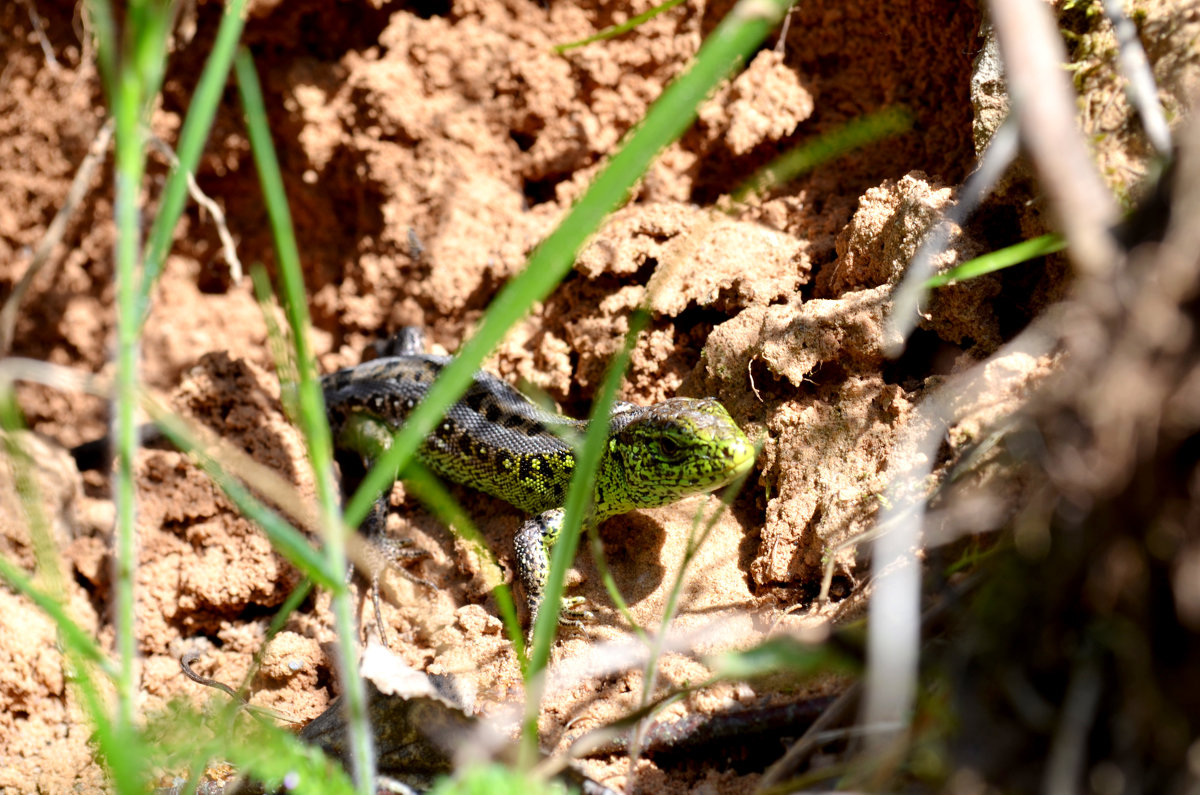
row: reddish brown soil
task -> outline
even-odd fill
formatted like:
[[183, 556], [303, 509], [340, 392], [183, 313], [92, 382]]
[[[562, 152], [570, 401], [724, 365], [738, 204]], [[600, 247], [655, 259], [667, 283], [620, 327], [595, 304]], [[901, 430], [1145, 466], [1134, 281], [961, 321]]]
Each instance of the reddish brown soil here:
[[[860, 605], [853, 547], [840, 554], [834, 593], [857, 597], [818, 609], [813, 603], [825, 552], [868, 526], [888, 476], [906, 466], [888, 455], [929, 381], [990, 354], [1058, 290], [1056, 271], [981, 279], [939, 295], [906, 358], [885, 365], [879, 328], [888, 288], [975, 158], [969, 85], [979, 19], [971, 4], [933, 0], [886, 3], [803, 2], [786, 34], [703, 107], [698, 124], [659, 158], [630, 200], [580, 254], [575, 272], [511, 334], [489, 365], [503, 377], [528, 383], [580, 416], [654, 276], [653, 319], [636, 350], [622, 397], [642, 404], [674, 395], [715, 395], [765, 447], [758, 470], [690, 568], [678, 630], [710, 629], [698, 651], [745, 646], [768, 635], [817, 625]], [[390, 1], [256, 3], [244, 34], [261, 74], [301, 249], [322, 369], [354, 364], [371, 341], [403, 325], [423, 325], [436, 345], [451, 352], [669, 81], [680, 72], [730, 4], [693, 0], [612, 41], [556, 55], [552, 45], [583, 38], [652, 4], [494, 0], [407, 4]], [[208, 699], [178, 673], [177, 655], [198, 646], [204, 674], [235, 682], [246, 672], [272, 614], [299, 577], [185, 456], [158, 449], [138, 457], [138, 632], [145, 711], [174, 696]], [[142, 366], [147, 383], [191, 416], [310, 495], [302, 442], [282, 411], [265, 326], [248, 281], [232, 283], [212, 218], [192, 202], [183, 217], [146, 326]], [[0, 296], [6, 296], [25, 268], [106, 114], [92, 51], [81, 43], [77, 6], [60, 0], [35, 4], [45, 33], [36, 32], [26, 3], [0, 7]], [[418, 669], [470, 676], [485, 711], [521, 695], [519, 671], [474, 557], [397, 485], [390, 527], [429, 554], [413, 571], [439, 585], [436, 593], [391, 576], [386, 619], [399, 654]], [[79, 705], [68, 695], [50, 621], [6, 589], [0, 593], [0, 790], [102, 790]], [[106, 164], [21, 307], [12, 354], [105, 373], [113, 329], [112, 184]], [[105, 477], [76, 474], [63, 449], [105, 432], [103, 403], [37, 385], [21, 385], [20, 404], [44, 448], [38, 464], [56, 484], [52, 508], [76, 618], [107, 643], [112, 509]], [[657, 626], [697, 509], [717, 501], [695, 498], [609, 521], [602, 529], [609, 564], [639, 623]], [[227, 89], [196, 180], [223, 209], [243, 263], [274, 263], [272, 244], [235, 90]], [[321, 594], [291, 619], [255, 680], [254, 702], [309, 720], [336, 695], [328, 649], [333, 637], [327, 597]], [[894, 104], [911, 109], [913, 129], [840, 158], [728, 214], [717, 203], [773, 156], [845, 122]], [[541, 725], [546, 748], [636, 707], [642, 676], [636, 671], [571, 683], [548, 700]], [[724, 763], [663, 767], [618, 756], [585, 763], [589, 773], [616, 788], [636, 777], [638, 792], [743, 792], [758, 777]], [[173, 143], [216, 27], [221, 4], [201, 1], [185, 15], [152, 129]], [[598, 620], [558, 641], [555, 665], [628, 634], [587, 553], [582, 553], [575, 591], [597, 607]], [[1038, 231], [1036, 218], [998, 210], [961, 233], [945, 266]], [[501, 502], [458, 491], [503, 563], [521, 516]], [[672, 714], [771, 702], [772, 689], [725, 685], [674, 706]], [[9, 491], [4, 493], [2, 552], [31, 567], [29, 542]], [[663, 660], [660, 688], [705, 678], [698, 656], [678, 654]], [[151, 218], [166, 165], [152, 152], [145, 207]], [[1046, 365], [1032, 361], [1015, 364], [1021, 384]]]

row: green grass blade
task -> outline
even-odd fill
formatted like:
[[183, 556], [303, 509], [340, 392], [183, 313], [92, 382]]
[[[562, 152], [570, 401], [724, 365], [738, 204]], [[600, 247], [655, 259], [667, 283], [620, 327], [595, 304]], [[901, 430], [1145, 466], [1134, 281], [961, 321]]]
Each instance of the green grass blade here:
[[95, 729], [95, 740], [101, 756], [105, 761], [116, 791], [130, 793], [142, 791], [142, 781], [132, 732], [122, 729], [109, 713], [109, 707], [93, 682], [92, 671], [98, 671], [112, 682], [118, 681], [121, 674], [120, 668], [107, 657], [90, 634], [77, 624], [68, 613], [64, 603], [65, 593], [50, 594], [37, 587], [27, 573], [4, 556], [0, 556], [0, 579], [17, 593], [25, 596], [54, 622], [66, 662], [67, 683], [79, 697]]
[[[127, 68], [118, 77], [118, 101], [114, 102], [115, 173], [116, 267], [117, 345], [114, 387], [113, 435], [116, 466], [113, 490], [116, 515], [113, 584], [115, 644], [120, 671], [117, 680], [117, 715], [112, 731], [119, 739], [132, 731], [137, 694], [134, 571], [137, 563], [135, 497], [133, 462], [138, 442], [135, 412], [139, 375], [140, 343], [136, 318], [140, 271], [138, 260], [140, 227], [139, 190], [144, 168], [140, 120], [140, 92]], [[119, 770], [128, 757], [108, 761], [118, 790], [125, 790], [139, 776]]]
[[[702, 503], [698, 508], [691, 526], [684, 556], [677, 570], [660, 623], [658, 632], [652, 640], [643, 674], [639, 708], [647, 708], [658, 682], [658, 664], [662, 656], [670, 625], [677, 612], [687, 572], [692, 562], [722, 516], [729, 508], [754, 468], [750, 467], [738, 478], [723, 489], [720, 504], [697, 534], [704, 517], [706, 505]], [[634, 731], [629, 747], [631, 759], [635, 762], [640, 752], [641, 731]], [[755, 459], [761, 454], [761, 443], [755, 448]]]
[[[729, 508], [753, 470], [751, 466], [741, 476], [724, 488], [721, 495], [720, 504], [697, 534], [707, 506], [702, 503], [698, 508], [690, 530], [684, 557], [675, 575], [658, 631], [648, 659], [647, 668], [648, 675], [643, 678], [642, 704], [649, 700], [655, 679], [653, 675], [665, 641], [670, 624], [677, 612], [688, 569], [721, 517]], [[757, 445], [755, 455], [756, 460], [761, 452], [761, 445]]]
[[319, 501], [326, 510], [336, 511], [337, 497], [332, 470], [332, 442], [326, 416], [323, 396], [315, 367], [315, 359], [307, 331], [310, 323], [299, 253], [280, 169], [267, 123], [265, 107], [256, 71], [248, 51], [242, 47], [236, 57], [238, 79], [246, 114], [247, 128], [258, 169], [277, 252], [284, 307], [291, 330], [298, 380], [298, 404], [301, 429], [309, 446]]
[[[138, 700], [136, 625], [134, 574], [137, 562], [133, 461], [138, 442], [135, 412], [137, 403], [140, 350], [139, 296], [142, 274], [139, 258], [141, 229], [140, 190], [145, 167], [144, 124], [150, 101], [156, 94], [165, 65], [166, 42], [170, 17], [168, 4], [146, 0], [135, 0], [126, 8], [119, 55], [111, 50], [118, 45], [116, 38], [96, 43], [109, 51], [99, 57], [101, 62], [116, 66], [109, 84], [109, 100], [114, 119], [115, 253], [115, 286], [117, 315], [113, 437], [116, 468], [113, 491], [116, 511], [113, 585], [115, 644], [119, 670], [116, 684], [117, 710], [112, 726], [97, 725], [98, 734], [111, 733], [118, 755], [106, 758], [117, 790], [130, 793], [140, 788], [142, 756], [136, 749], [135, 711]], [[108, 3], [96, 2], [92, 7], [109, 32], [113, 32], [113, 17]]]
[[783, 154], [762, 168], [733, 193], [734, 200], [740, 202], [749, 194], [760, 193], [777, 185], [786, 183], [800, 174], [849, 152], [867, 145], [887, 136], [901, 133], [910, 129], [914, 121], [912, 113], [905, 108], [893, 106], [849, 121]]
[[[77, 663], [84, 662], [98, 665], [109, 675], [115, 677], [117, 670], [103, 653], [95, 640], [71, 619], [65, 608], [66, 593], [56, 561], [47, 561], [48, 552], [34, 548], [39, 567], [49, 576], [44, 576], [49, 592], [40, 590], [21, 568], [0, 555], [0, 578], [4, 579], [13, 590], [26, 596], [55, 622], [69, 656], [73, 656]], [[24, 425], [9, 384], [0, 393], [0, 435], [14, 475], [14, 484], [20, 497], [35, 545], [38, 534], [47, 537], [43, 545], [49, 541], [48, 522], [43, 512], [37, 484], [31, 472], [32, 462], [27, 451], [21, 447], [14, 436]]]
[[256, 297], [267, 331], [267, 339], [280, 383], [280, 397], [285, 413], [292, 422], [298, 422], [297, 388], [298, 378], [296, 364], [291, 354], [286, 338], [277, 321], [276, 312], [278, 306], [265, 269], [259, 262], [250, 267], [250, 273]]
[[125, 49], [122, 68], [136, 86], [140, 101], [137, 109], [140, 116], [147, 118], [154, 99], [160, 91], [166, 65], [168, 37], [175, 18], [173, 3], [168, 0], [128, 0], [125, 21]]
[[[143, 792], [145, 759], [139, 744], [134, 715], [138, 701], [136, 663], [136, 608], [134, 573], [137, 561], [133, 461], [138, 442], [135, 413], [139, 392], [140, 327], [148, 281], [140, 259], [142, 226], [140, 190], [145, 171], [145, 130], [148, 113], [159, 91], [166, 67], [167, 41], [174, 18], [174, 4], [160, 0], [132, 0], [123, 8], [120, 31], [109, 0], [88, 0], [88, 12], [96, 33], [97, 55], [113, 119], [116, 244], [114, 249], [117, 322], [112, 432], [116, 465], [113, 489], [116, 512], [114, 543], [113, 619], [117, 660], [115, 673], [116, 713], [110, 718], [103, 714], [103, 704], [81, 666], [77, 685], [94, 716], [97, 742], [109, 769], [116, 792]], [[79, 646], [81, 639], [56, 616], [69, 648]]]
[[27, 597], [54, 622], [70, 655], [74, 658], [96, 664], [107, 674], [115, 679], [120, 672], [103, 653], [93, 638], [74, 621], [66, 611], [60, 598], [52, 595], [36, 587], [30, 577], [18, 566], [4, 556], [0, 556], [0, 576], [14, 591]]
[[262, 660], [271, 642], [283, 628], [290, 617], [308, 597], [314, 586], [313, 579], [305, 578], [294, 588], [274, 615], [265, 633], [262, 646], [258, 649], [237, 690], [243, 695], [247, 694], [261, 666]]
[[648, 311], [640, 307], [629, 320], [630, 327], [621, 349], [610, 363], [603, 382], [593, 404], [590, 420], [581, 448], [577, 452], [576, 463], [565, 501], [563, 526], [551, 552], [550, 568], [543, 594], [543, 602], [533, 630], [533, 641], [526, 680], [525, 714], [521, 748], [523, 764], [530, 766], [536, 758], [538, 749], [537, 721], [544, 689], [544, 679], [541, 675], [548, 663], [550, 651], [558, 624], [566, 574], [575, 558], [582, 528], [592, 509], [595, 479], [609, 434], [609, 416], [639, 333], [649, 323]]
[[582, 47], [593, 42], [614, 38], [633, 29], [652, 18], [681, 4], [685, 0], [665, 0], [667, 1], [631, 18], [624, 23], [606, 28], [591, 36], [581, 40], [555, 46], [553, 51], [559, 54]]
[[236, 47], [244, 26], [244, 0], [228, 0], [212, 49], [191, 99], [176, 149], [178, 164], [170, 173], [163, 188], [158, 212], [151, 226], [144, 255], [145, 276], [141, 292], [142, 310], [140, 314], [144, 318], [149, 294], [160, 272], [170, 247], [176, 225], [184, 207], [187, 193], [187, 176], [194, 173], [211, 129], [216, 110], [228, 78]]
[[605, 551], [598, 527], [593, 522], [585, 527], [588, 536], [589, 548], [598, 571], [601, 581], [613, 602], [617, 610], [630, 626], [634, 634], [644, 643], [649, 642], [649, 637], [637, 620], [620, 590], [615, 578], [607, 563]]
[[96, 45], [96, 55], [102, 82], [110, 99], [117, 94], [117, 31], [110, 0], [87, 0], [87, 6]]
[[1033, 239], [1012, 245], [970, 260], [944, 273], [935, 275], [926, 281], [924, 285], [925, 289], [933, 289], [958, 281], [962, 281], [1000, 270], [1065, 249], [1066, 241], [1058, 234], [1046, 234]]
[[34, 464], [30, 453], [20, 444], [17, 434], [23, 431], [23, 423], [12, 392], [0, 393], [0, 425], [4, 430], [0, 435], [11, 469], [14, 484], [25, 515], [25, 524], [28, 529], [36, 570], [48, 591], [66, 597], [66, 587], [63, 574], [63, 562], [51, 533], [49, 520], [45, 513], [41, 487], [34, 474]]
[[706, 664], [714, 671], [709, 682], [724, 681], [743, 681], [761, 677], [774, 676], [784, 672], [800, 677], [820, 674], [853, 672], [861, 668], [861, 663], [853, 659], [835, 644], [806, 642], [790, 636], [779, 636], [765, 640], [748, 649], [722, 652], [706, 659]]
[[[346, 571], [346, 530], [339, 513], [332, 466], [332, 446], [323, 397], [308, 336], [309, 316], [298, 250], [281, 174], [270, 134], [260, 85], [249, 51], [241, 47], [234, 59], [248, 130], [276, 246], [285, 309], [291, 329], [298, 379], [299, 424], [307, 443], [322, 515], [326, 561], [329, 571]], [[357, 634], [350, 597], [346, 589], [333, 590], [332, 603], [338, 637], [339, 669], [349, 745], [349, 757], [357, 791], [364, 795], [374, 792], [374, 750], [366, 712], [364, 685], [357, 669]]]
[[292, 732], [250, 717], [240, 703], [229, 701], [203, 715], [178, 699], [148, 720], [145, 735], [154, 764], [162, 769], [175, 770], [186, 768], [194, 771], [192, 780], [196, 781], [208, 761], [215, 759], [226, 761], [238, 769], [238, 773], [263, 787], [240, 787], [238, 791], [309, 793], [336, 795], [355, 792], [346, 773], [337, 762], [327, 757], [318, 747], [304, 743]]
[[[574, 561], [585, 516], [590, 512], [596, 475], [607, 441], [609, 430], [608, 418], [639, 334], [649, 322], [648, 311], [640, 308], [630, 318], [628, 331], [621, 349], [610, 363], [604, 379], [593, 403], [589, 424], [581, 447], [577, 453], [577, 459], [564, 507], [564, 524], [552, 552], [549, 577], [544, 590], [543, 602], [534, 631], [533, 646], [530, 657], [530, 673], [535, 674], [545, 667], [558, 623], [566, 572]], [[527, 702], [527, 715], [535, 715], [539, 704]]]
[[578, 791], [574, 788], [569, 789], [560, 782], [534, 778], [498, 763], [487, 763], [475, 762], [454, 773], [453, 777], [439, 778], [429, 795], [569, 795]]
[[[584, 228], [589, 232], [600, 224], [605, 214], [616, 207], [627, 191], [663, 147], [683, 133], [693, 121], [698, 107], [711, 90], [749, 57], [790, 6], [789, 2], [765, 3], [743, 0], [727, 15], [701, 47], [691, 67], [664, 91], [642, 122], [543, 248], [548, 248], [557, 235], [570, 240]], [[577, 548], [580, 527], [592, 496], [588, 472], [595, 472], [607, 432], [606, 416], [593, 415], [567, 497], [563, 530], [553, 549], [550, 577], [545, 590], [545, 606], [538, 618], [530, 660], [522, 750], [525, 763], [532, 763], [537, 748], [536, 717], [540, 704], [542, 681], [540, 674], [547, 664], [562, 593], [563, 578]], [[624, 371], [614, 361], [594, 407], [594, 412], [610, 405]], [[522, 277], [538, 264], [538, 251]], [[573, 257], [578, 247], [568, 250]]]

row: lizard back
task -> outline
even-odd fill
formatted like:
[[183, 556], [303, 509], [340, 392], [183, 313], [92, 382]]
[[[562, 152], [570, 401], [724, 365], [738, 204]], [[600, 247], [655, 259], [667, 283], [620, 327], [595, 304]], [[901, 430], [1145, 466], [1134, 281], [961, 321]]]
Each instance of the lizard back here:
[[[444, 419], [418, 449], [419, 460], [439, 476], [490, 494], [534, 515], [562, 505], [575, 463], [574, 451], [562, 435], [581, 432], [585, 424], [542, 410], [512, 386], [493, 375], [479, 371], [464, 396], [447, 411]], [[340, 443], [350, 447], [367, 459], [377, 454], [352, 440], [363, 436], [363, 425], [374, 426], [369, 434], [385, 447], [384, 439], [400, 428], [450, 358], [431, 354], [410, 354], [380, 358], [324, 376], [322, 383], [332, 430]]]

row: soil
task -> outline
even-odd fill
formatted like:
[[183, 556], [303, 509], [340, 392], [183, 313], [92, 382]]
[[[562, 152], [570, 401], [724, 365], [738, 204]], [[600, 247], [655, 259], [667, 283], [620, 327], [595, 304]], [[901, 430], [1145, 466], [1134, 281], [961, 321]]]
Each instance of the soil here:
[[[579, 254], [576, 269], [502, 344], [487, 366], [582, 417], [635, 309], [651, 289], [652, 323], [639, 340], [621, 398], [642, 404], [677, 395], [716, 396], [764, 450], [755, 473], [691, 565], [675, 629], [696, 639], [660, 664], [658, 689], [706, 678], [705, 652], [749, 646], [776, 633], [804, 633], [860, 614], [867, 589], [857, 535], [869, 528], [889, 479], [919, 464], [892, 449], [928, 390], [994, 352], [1063, 292], [1067, 269], [1055, 258], [939, 290], [902, 358], [886, 359], [883, 327], [891, 287], [975, 160], [979, 121], [971, 91], [981, 18], [972, 5], [941, 0], [827, 2], [801, 3], [787, 30], [703, 106], [696, 126], [664, 151], [629, 200]], [[553, 45], [583, 39], [652, 3], [467, 0], [451, 3], [301, 0], [252, 4], [244, 38], [260, 72], [301, 250], [322, 371], [356, 363], [372, 342], [405, 325], [423, 326], [437, 350], [452, 352], [669, 81], [679, 73], [731, 4], [691, 0], [614, 39], [556, 55]], [[300, 577], [184, 454], [149, 448], [138, 455], [137, 630], [145, 713], [181, 696], [200, 704], [211, 697], [179, 674], [178, 655], [197, 648], [201, 674], [236, 683], [248, 671], [271, 617]], [[248, 279], [234, 282], [211, 214], [190, 203], [153, 299], [141, 353], [144, 381], [171, 404], [311, 496], [303, 442], [283, 410], [265, 322]], [[48, 0], [0, 7], [0, 295], [8, 296], [60, 206], [107, 113], [94, 57], [74, 2]], [[521, 677], [477, 559], [397, 484], [388, 526], [427, 554], [410, 569], [437, 590], [389, 575], [385, 616], [394, 650], [415, 669], [469, 679], [483, 714], [521, 697]], [[0, 590], [0, 790], [104, 791], [81, 710], [67, 686], [52, 623], [23, 599]], [[77, 472], [65, 449], [105, 434], [104, 402], [26, 382], [19, 389], [75, 619], [109, 645], [111, 498], [106, 474]], [[114, 335], [112, 185], [108, 166], [100, 170], [19, 310], [12, 354], [105, 374]], [[696, 514], [718, 501], [699, 497], [609, 520], [601, 529], [609, 567], [641, 626], [658, 626]], [[274, 640], [254, 681], [253, 702], [309, 721], [336, 696], [328, 597], [307, 601]], [[241, 261], [274, 267], [275, 256], [234, 85], [229, 84], [195, 181], [223, 209]], [[912, 129], [841, 156], [743, 205], [727, 197], [772, 157], [845, 123], [896, 104], [912, 112]], [[642, 675], [635, 670], [575, 675], [549, 696], [540, 722], [547, 750], [636, 708]], [[724, 758], [672, 765], [614, 755], [582, 762], [588, 775], [639, 792], [745, 792], [759, 777]], [[173, 144], [223, 8], [203, 1], [184, 6], [152, 132]], [[1046, 230], [1028, 181], [1016, 180], [953, 239], [939, 269]], [[552, 661], [562, 671], [630, 630], [610, 601], [590, 553], [579, 554], [571, 593], [588, 598], [597, 620], [561, 634]], [[1049, 359], [1015, 358], [937, 463], [940, 471], [1053, 368]], [[775, 703], [796, 686], [716, 686], [670, 708], [667, 718]], [[456, 490], [511, 577], [511, 537], [523, 518], [503, 502]], [[3, 492], [0, 552], [32, 570], [32, 545], [11, 491]], [[1126, 189], [1144, 172], [1144, 153], [1105, 148], [1106, 173]], [[150, 219], [168, 163], [152, 149], [144, 203]], [[835, 562], [831, 601], [816, 601], [826, 558]], [[838, 692], [843, 680], [803, 684], [812, 696]], [[359, 601], [364, 637], [375, 621], [369, 599]], [[1180, 66], [1173, 95], [1191, 90]]]

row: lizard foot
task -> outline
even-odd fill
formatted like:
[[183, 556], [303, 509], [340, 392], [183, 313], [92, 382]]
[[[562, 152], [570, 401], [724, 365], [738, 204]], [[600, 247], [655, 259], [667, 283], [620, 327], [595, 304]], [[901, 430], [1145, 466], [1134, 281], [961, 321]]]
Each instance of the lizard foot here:
[[371, 551], [368, 563], [369, 586], [377, 627], [381, 642], [385, 647], [389, 646], [386, 628], [382, 613], [381, 590], [381, 582], [384, 572], [390, 569], [411, 582], [434, 591], [438, 587], [428, 580], [413, 574], [404, 567], [402, 563], [428, 557], [428, 553], [413, 546], [411, 541], [387, 536], [370, 539], [368, 547]]

